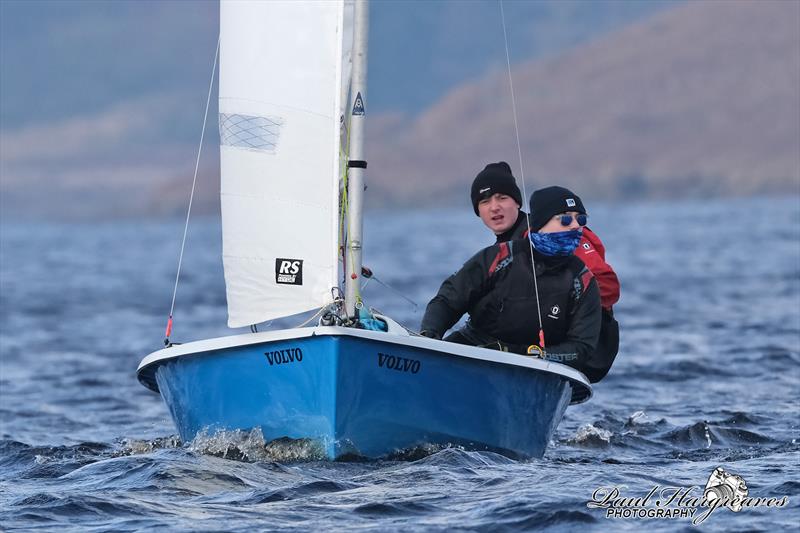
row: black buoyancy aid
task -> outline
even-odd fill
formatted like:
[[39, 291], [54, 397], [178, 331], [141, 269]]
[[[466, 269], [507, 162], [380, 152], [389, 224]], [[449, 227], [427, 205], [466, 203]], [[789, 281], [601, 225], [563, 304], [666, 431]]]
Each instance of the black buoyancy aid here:
[[[487, 274], [492, 285], [492, 290], [478, 301], [470, 314], [470, 322], [473, 327], [505, 343], [521, 345], [538, 344], [539, 314], [536, 307], [537, 299], [532, 275], [530, 251], [525, 245], [528, 241], [510, 241], [499, 245], [500, 249]], [[546, 257], [536, 252], [536, 259], [539, 309], [547, 345], [555, 345], [564, 341], [569, 327], [570, 318], [581, 287], [576, 287], [576, 280], [586, 268], [582, 261], [574, 256], [558, 257]]]

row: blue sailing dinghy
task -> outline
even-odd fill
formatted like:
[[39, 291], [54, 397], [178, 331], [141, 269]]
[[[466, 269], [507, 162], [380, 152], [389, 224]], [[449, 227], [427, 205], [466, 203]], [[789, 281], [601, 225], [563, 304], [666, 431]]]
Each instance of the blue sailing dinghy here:
[[166, 348], [147, 357], [139, 367], [139, 380], [147, 387], [161, 392], [183, 441], [191, 441], [199, 432], [259, 428], [267, 440], [284, 438], [317, 440], [326, 457], [359, 456], [374, 458], [425, 445], [453, 445], [472, 450], [489, 450], [516, 458], [541, 457], [569, 402], [586, 400], [591, 391], [584, 375], [566, 366], [534, 358], [402, 334], [325, 326], [258, 333], [200, 341]]
[[[160, 393], [184, 442], [219, 431], [260, 429], [266, 441], [288, 438], [314, 441], [326, 458], [359, 457], [378, 458], [426, 445], [460, 446], [470, 450], [490, 450], [517, 458], [541, 457], [568, 405], [590, 398], [592, 389], [583, 374], [566, 366], [541, 359], [414, 336], [390, 318], [367, 312], [361, 297], [361, 209], [364, 171], [363, 124], [366, 113], [366, 48], [367, 12], [366, 1], [294, 2], [221, 2], [219, 102], [223, 255], [230, 327], [251, 327], [273, 319], [318, 310], [319, 326], [267, 331], [172, 345], [146, 356], [139, 366], [138, 379], [145, 387]], [[344, 264], [344, 295], [340, 289], [340, 259]]]

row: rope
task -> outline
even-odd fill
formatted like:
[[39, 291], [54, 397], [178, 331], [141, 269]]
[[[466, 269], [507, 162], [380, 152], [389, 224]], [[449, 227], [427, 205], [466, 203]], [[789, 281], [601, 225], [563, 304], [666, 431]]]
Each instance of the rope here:
[[[500, 8], [503, 31], [508, 76], [511, 98], [517, 149], [518, 153], [521, 181], [522, 179], [523, 196], [524, 200], [528, 198], [526, 188], [524, 168], [522, 155], [517, 113], [511, 66], [510, 60], [510, 56], [503, 0], [500, 0], [499, 4]], [[533, 246], [529, 237], [528, 241], [532, 267], [532, 274], [534, 282], [534, 288], [537, 305], [538, 320], [539, 326], [539, 336], [541, 347], [545, 347], [542, 317], [539, 302], [539, 298], [538, 283], [536, 275], [536, 265], [534, 257]], [[528, 228], [530, 228], [530, 214], [526, 212], [526, 220]]]
[[190, 217], [196, 185], [197, 177], [207, 122], [207, 119], [216, 71], [220, 45], [220, 39], [218, 38], [213, 64], [207, 99], [202, 127], [200, 141], [196, 161], [192, 185], [184, 228], [178, 263], [176, 276], [166, 331], [164, 344], [168, 347], [171, 333], [174, 309], [185, 247], [187, 236]]
[[326, 310], [327, 306], [323, 306], [312, 316], [294, 328], [292, 329], [300, 328], [305, 326], [311, 322], [313, 320], [318, 317]]
[[[344, 286], [344, 279], [346, 268], [345, 256], [346, 250], [346, 231], [345, 222], [347, 214], [347, 190], [348, 172], [345, 165], [345, 169], [340, 169], [340, 173], [342, 176], [342, 196], [340, 204], [339, 231], [339, 240], [341, 249], [342, 269], [342, 286]], [[347, 159], [347, 154], [340, 149], [340, 161]], [[349, 141], [349, 128], [348, 130], [348, 143]], [[346, 157], [341, 157], [343, 155]]]

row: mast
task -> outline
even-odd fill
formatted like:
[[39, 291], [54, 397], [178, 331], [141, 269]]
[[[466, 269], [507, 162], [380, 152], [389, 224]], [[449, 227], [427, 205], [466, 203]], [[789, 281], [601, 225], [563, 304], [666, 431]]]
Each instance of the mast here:
[[344, 252], [345, 268], [345, 304], [348, 317], [357, 316], [356, 304], [360, 302], [360, 290], [362, 262], [362, 214], [364, 183], [364, 176], [367, 165], [364, 153], [364, 140], [367, 76], [368, 0], [355, 0], [354, 35], [351, 98], [353, 105], [351, 113], [350, 138], [350, 151], [348, 165], [348, 189], [346, 193], [348, 198], [348, 232], [347, 247]]

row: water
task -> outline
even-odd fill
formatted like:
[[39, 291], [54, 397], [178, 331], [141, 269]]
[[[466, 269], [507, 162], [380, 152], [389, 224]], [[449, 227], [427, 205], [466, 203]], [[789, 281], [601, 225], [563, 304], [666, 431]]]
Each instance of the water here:
[[[578, 527], [600, 530], [789, 530], [800, 520], [800, 201], [792, 198], [593, 207], [591, 224], [604, 241], [622, 283], [622, 298], [616, 309], [622, 328], [621, 354], [589, 403], [570, 408], [543, 460], [517, 462], [497, 455], [456, 449], [422, 450], [386, 461], [333, 463], [315, 460], [311, 450], [264, 443], [259, 434], [229, 434], [181, 444], [161, 399], [137, 383], [134, 371], [141, 357], [161, 346], [182, 229], [181, 222], [122, 222], [93, 225], [3, 224], [0, 269], [0, 525], [4, 530], [125, 531], [150, 529], [201, 530], [361, 529], [366, 530], [573, 530]], [[418, 309], [373, 281], [364, 290], [369, 303], [414, 328], [442, 279], [490, 239], [466, 205], [463, 211], [371, 213], [367, 222], [365, 259], [379, 278], [419, 304]], [[789, 497], [786, 506], [717, 510], [697, 527], [688, 518], [606, 519], [604, 510], [586, 507], [596, 488], [619, 487], [623, 496], [644, 497], [652, 487], [702, 487], [717, 466], [745, 478], [751, 497]], [[200, 219], [191, 226], [175, 317], [174, 341], [227, 335], [217, 221]]]

